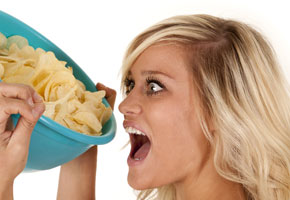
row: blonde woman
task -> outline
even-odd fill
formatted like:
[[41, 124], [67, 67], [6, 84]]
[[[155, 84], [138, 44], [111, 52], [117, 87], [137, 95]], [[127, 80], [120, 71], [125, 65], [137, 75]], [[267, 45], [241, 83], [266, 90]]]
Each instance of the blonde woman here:
[[[135, 38], [126, 52], [123, 65], [122, 87], [126, 97], [119, 107], [124, 116], [124, 127], [130, 136], [131, 151], [127, 161], [129, 167], [128, 184], [140, 192], [137, 199], [174, 200], [210, 199], [229, 200], [290, 200], [290, 172], [290, 106], [289, 87], [279, 67], [272, 49], [263, 36], [251, 27], [239, 22], [206, 15], [193, 15], [189, 16], [177, 16], [163, 21], [153, 26]], [[94, 147], [81, 156], [61, 167], [58, 195], [58, 199], [94, 199], [97, 148]], [[113, 106], [115, 95], [114, 91], [100, 85], [97, 87], [108, 91], [107, 96]]]
[[[153, 26], [135, 38], [127, 50], [123, 64], [122, 87], [126, 97], [119, 107], [124, 116], [124, 127], [130, 136], [131, 150], [128, 160], [129, 171], [128, 182], [133, 188], [140, 191], [137, 199], [176, 200], [208, 199], [230, 200], [290, 200], [290, 109], [289, 86], [280, 68], [270, 45], [260, 33], [244, 23], [219, 18], [207, 15], [193, 15], [189, 16], [177, 16], [163, 21]], [[79, 174], [77, 170], [68, 172], [81, 162], [73, 161], [62, 167], [59, 195], [60, 199], [68, 199], [68, 195], [92, 194], [93, 189], [66, 195], [65, 191], [72, 187], [79, 188], [80, 183], [66, 185], [72, 173]], [[95, 153], [89, 152], [82, 158], [94, 157]], [[94, 178], [85, 182], [94, 184]], [[91, 166], [91, 171], [94, 172], [95, 168]]]

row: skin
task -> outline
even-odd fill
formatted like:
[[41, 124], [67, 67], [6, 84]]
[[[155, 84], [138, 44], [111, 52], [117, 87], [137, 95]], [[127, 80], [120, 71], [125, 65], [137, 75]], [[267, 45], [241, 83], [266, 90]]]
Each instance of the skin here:
[[[200, 102], [193, 84], [193, 76], [188, 66], [188, 57], [186, 51], [180, 46], [165, 44], [158, 44], [150, 47], [143, 52], [132, 66], [128, 77], [132, 84], [127, 90], [128, 95], [118, 108], [124, 114], [124, 126], [133, 126], [141, 130], [148, 136], [151, 142], [151, 148], [145, 160], [133, 165], [129, 165], [128, 183], [134, 188], [139, 190], [158, 187], [170, 184], [175, 186], [178, 200], [193, 199], [243, 199], [243, 193], [240, 185], [228, 181], [219, 176], [213, 166], [213, 156], [208, 142], [203, 133], [196, 115], [196, 110], [193, 105]], [[150, 84], [145, 80], [150, 79], [157, 80], [162, 83], [150, 82]]]
[[[45, 108], [41, 98], [39, 97], [31, 87], [20, 84], [7, 84], [1, 82], [0, 85], [0, 156], [0, 199], [8, 200], [13, 199], [13, 183], [16, 176], [24, 169], [27, 159], [31, 133], [37, 121], [43, 112]], [[15, 128], [11, 125], [10, 115], [19, 113], [22, 114]]]
[[[97, 160], [97, 150], [98, 152], [97, 146], [93, 146], [93, 147], [83, 154], [75, 159], [61, 166], [58, 189], [57, 198], [59, 200], [68, 200], [66, 199], [75, 200], [95, 200], [95, 183]], [[112, 109], [114, 109], [114, 105], [116, 96], [116, 91], [111, 89], [107, 87], [102, 84], [98, 83], [96, 86], [98, 90], [106, 90], [106, 98]]]

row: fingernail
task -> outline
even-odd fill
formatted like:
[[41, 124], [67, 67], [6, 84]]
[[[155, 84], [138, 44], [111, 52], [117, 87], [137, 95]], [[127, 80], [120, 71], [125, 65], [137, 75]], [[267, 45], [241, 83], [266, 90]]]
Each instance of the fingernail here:
[[33, 107], [34, 105], [34, 103], [32, 97], [30, 97], [27, 101], [29, 105]]
[[36, 118], [38, 118], [43, 111], [43, 108], [41, 106], [37, 106], [33, 108], [32, 111], [32, 115]]
[[35, 92], [34, 91], [33, 97], [36, 102], [41, 102], [42, 100], [41, 96], [39, 95]]
[[105, 88], [106, 86], [101, 83], [96, 84], [100, 87]]

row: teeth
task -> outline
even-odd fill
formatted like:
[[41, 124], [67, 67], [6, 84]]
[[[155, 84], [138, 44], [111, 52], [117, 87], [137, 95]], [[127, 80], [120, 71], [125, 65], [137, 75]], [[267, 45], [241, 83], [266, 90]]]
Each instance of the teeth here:
[[139, 130], [132, 127], [128, 127], [125, 129], [127, 133], [132, 134], [141, 135], [146, 136], [144, 133]]
[[138, 161], [142, 159], [140, 158], [134, 158], [134, 160]]

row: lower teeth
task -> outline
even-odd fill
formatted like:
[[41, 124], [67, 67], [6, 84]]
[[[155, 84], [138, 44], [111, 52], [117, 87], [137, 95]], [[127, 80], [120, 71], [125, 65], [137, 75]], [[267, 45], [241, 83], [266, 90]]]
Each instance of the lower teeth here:
[[140, 158], [134, 158], [134, 160], [136, 160], [137, 161], [142, 159]]

